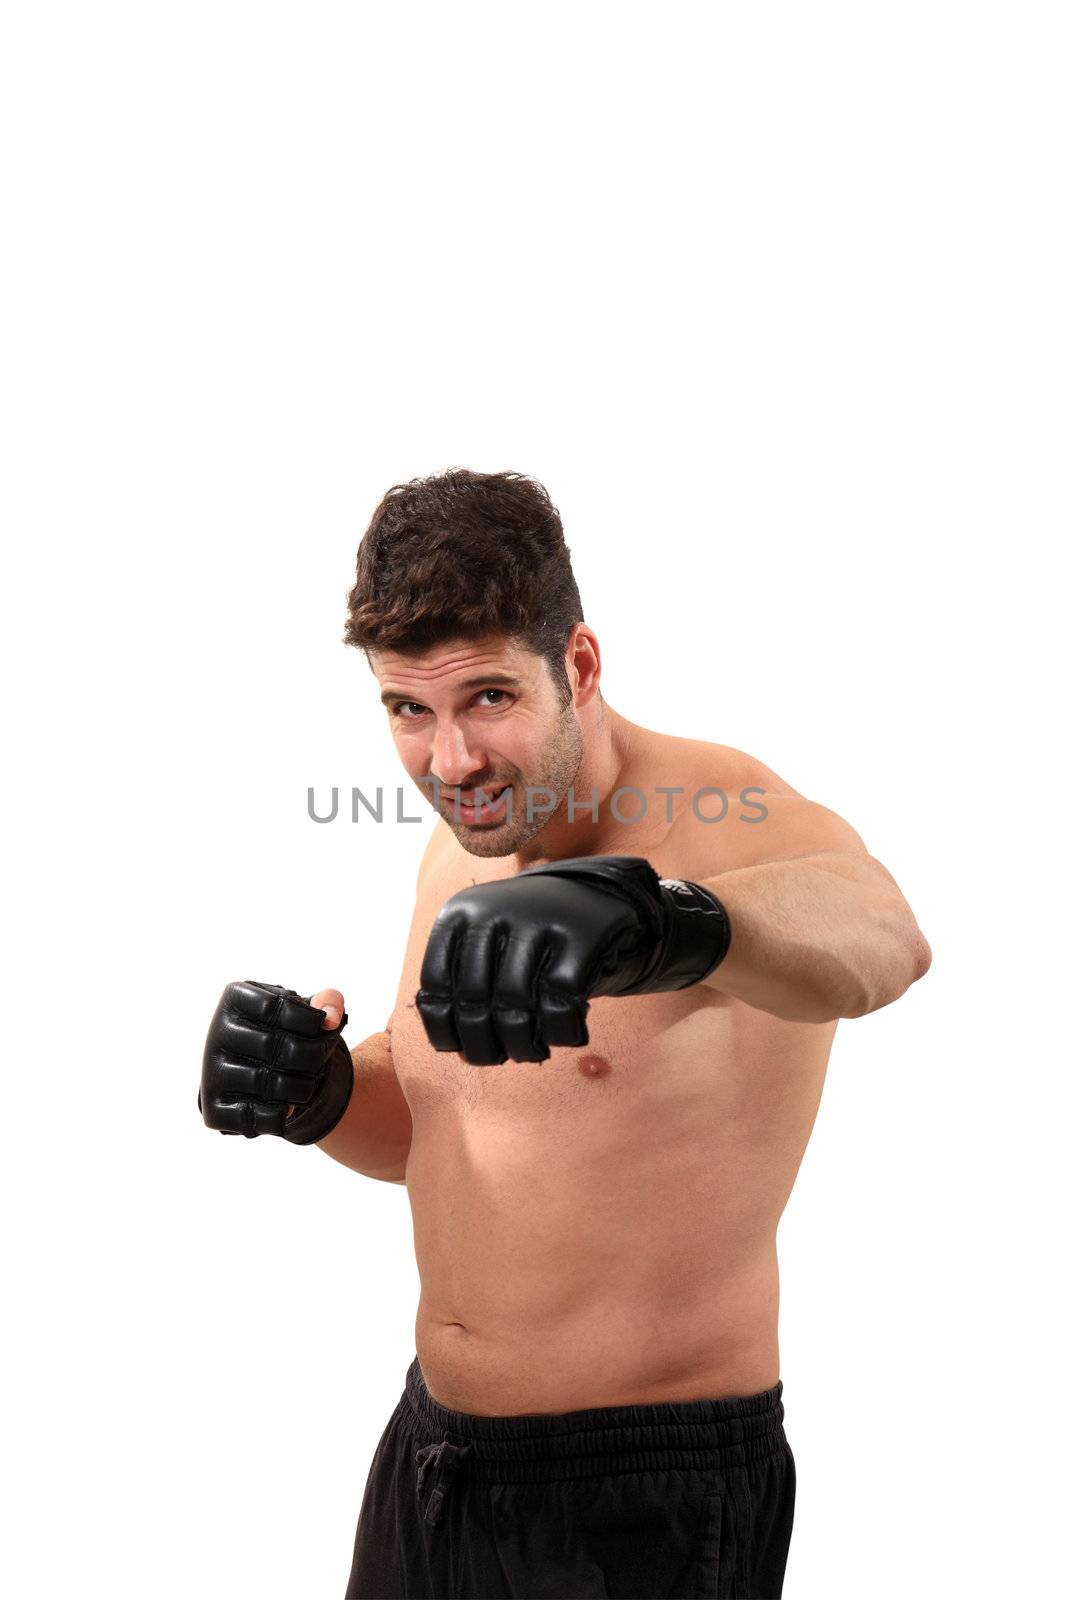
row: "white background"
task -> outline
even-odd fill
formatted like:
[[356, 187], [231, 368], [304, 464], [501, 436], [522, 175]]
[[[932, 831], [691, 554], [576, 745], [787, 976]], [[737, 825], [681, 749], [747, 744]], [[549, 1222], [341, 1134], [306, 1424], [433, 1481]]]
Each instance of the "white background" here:
[[416, 1292], [406, 1191], [359, 1178], [313, 1150], [208, 1136], [194, 1111], [202, 1037], [222, 984], [236, 976], [346, 991], [353, 1042], [383, 1025], [393, 1002], [418, 856], [430, 828], [309, 823], [306, 786], [401, 781], [363, 657], [339, 643], [358, 538], [385, 488], [452, 465], [538, 476], [562, 512], [587, 613], [604, 646], [606, 699], [635, 722], [753, 750], [803, 792], [844, 814], [901, 882], [935, 951], [932, 973], [895, 1007], [840, 1027], [821, 1117], [782, 1230], [784, 1401], [800, 1476], [788, 1598], [1046, 1595], [1062, 1577], [1060, 1237], [1062, 861], [1058, 558], [1064, 531], [1064, 55], [1058, 7], [1020, 4], [781, 5], [48, 5], [7, 5], [1, 40], [5, 502], [6, 864], [5, 1419], [8, 1594], [340, 1600], [366, 1471], [411, 1359]]

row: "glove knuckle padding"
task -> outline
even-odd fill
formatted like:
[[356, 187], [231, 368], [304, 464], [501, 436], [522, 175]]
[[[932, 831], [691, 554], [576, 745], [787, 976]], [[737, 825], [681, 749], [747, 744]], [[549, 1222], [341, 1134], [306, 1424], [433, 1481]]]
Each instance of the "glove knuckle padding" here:
[[461, 1045], [455, 1026], [452, 1008], [452, 961], [460, 934], [461, 920], [446, 904], [435, 921], [424, 955], [416, 1004], [431, 1046], [438, 1051], [460, 1051]]
[[[354, 1081], [351, 1057], [342, 1035], [347, 1015], [336, 1030], [324, 1030], [325, 1013], [289, 989], [247, 981], [228, 985], [218, 1005], [206, 1040], [199, 1102], [206, 1124], [220, 1131], [254, 1137], [263, 1134], [278, 1135], [293, 1143], [312, 1143], [333, 1129], [346, 1109]], [[287, 1111], [290, 1104], [297, 1108], [291, 1117]]]
[[441, 909], [428, 940], [416, 1002], [431, 1044], [438, 1050], [461, 1051], [471, 1065], [546, 1059], [550, 1046], [581, 1046], [588, 1042], [586, 1023], [589, 993], [597, 971], [614, 969], [624, 954], [640, 942], [640, 930], [631, 908], [618, 896], [591, 895], [582, 884], [523, 875], [459, 891]]
[[459, 891], [441, 908], [428, 940], [416, 1002], [431, 1044], [436, 1050], [461, 1051], [471, 1065], [498, 1064], [505, 1060], [544, 1060], [550, 1046], [584, 1046], [588, 1041], [586, 1022], [590, 997], [656, 992], [686, 987], [701, 980], [722, 960], [729, 943], [729, 921], [717, 898], [698, 884], [660, 878], [645, 859], [633, 857], [585, 857], [549, 863], [509, 878]]

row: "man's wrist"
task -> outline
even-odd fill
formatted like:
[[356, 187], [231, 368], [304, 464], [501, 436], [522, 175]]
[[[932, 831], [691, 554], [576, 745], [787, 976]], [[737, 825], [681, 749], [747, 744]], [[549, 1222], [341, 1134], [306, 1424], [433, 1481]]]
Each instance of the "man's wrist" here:
[[687, 879], [660, 879], [667, 920], [663, 949], [655, 970], [661, 979], [655, 986], [660, 990], [675, 990], [691, 986], [704, 980], [718, 967], [727, 954], [731, 938], [731, 926], [727, 910], [718, 896], [701, 884]]

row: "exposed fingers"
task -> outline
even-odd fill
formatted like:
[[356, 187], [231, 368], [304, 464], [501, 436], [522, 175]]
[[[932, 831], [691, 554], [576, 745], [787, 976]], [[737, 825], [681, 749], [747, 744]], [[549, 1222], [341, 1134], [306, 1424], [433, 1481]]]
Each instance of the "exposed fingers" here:
[[340, 1023], [344, 1010], [344, 998], [342, 993], [336, 989], [328, 988], [319, 991], [311, 997], [310, 1003], [313, 1007], [324, 1010], [326, 1014], [325, 1027], [329, 1030], [335, 1029]]

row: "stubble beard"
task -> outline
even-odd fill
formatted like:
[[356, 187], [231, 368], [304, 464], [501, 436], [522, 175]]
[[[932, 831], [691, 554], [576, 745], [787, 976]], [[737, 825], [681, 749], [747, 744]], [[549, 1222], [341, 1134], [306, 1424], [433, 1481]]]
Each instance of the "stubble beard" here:
[[[569, 792], [580, 768], [584, 752], [584, 744], [581, 728], [572, 706], [568, 705], [561, 710], [558, 722], [546, 742], [545, 760], [538, 774], [525, 783], [516, 772], [512, 781], [511, 814], [496, 824], [477, 826], [459, 822], [447, 802], [443, 802], [442, 812], [464, 850], [477, 857], [496, 858], [513, 854], [524, 847], [543, 830], [556, 814], [567, 806]], [[539, 808], [529, 821], [526, 811], [528, 790], [550, 790], [556, 801], [552, 813]], [[546, 795], [535, 792], [532, 803], [540, 808], [546, 803]]]

